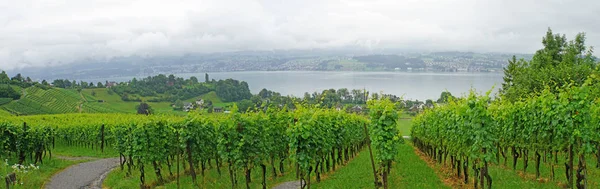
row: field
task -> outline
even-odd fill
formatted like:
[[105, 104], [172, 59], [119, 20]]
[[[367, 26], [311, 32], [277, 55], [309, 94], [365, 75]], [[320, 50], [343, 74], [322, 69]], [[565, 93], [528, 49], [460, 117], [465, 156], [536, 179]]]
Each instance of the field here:
[[[89, 102], [95, 104], [101, 104], [106, 107], [113, 109], [120, 112], [131, 113], [136, 113], [136, 108], [139, 104], [139, 102], [127, 102], [122, 100], [120, 96], [114, 93], [109, 94], [108, 89], [104, 88], [100, 88], [96, 89], [86, 89], [82, 90], [82, 94], [84, 94], [88, 99], [92, 99], [96, 102]], [[147, 102], [152, 107], [155, 112], [160, 114], [179, 113], [185, 113], [183, 112], [175, 112], [171, 106], [171, 103], [167, 102]], [[99, 99], [105, 102], [98, 102]], [[94, 92], [95, 96], [91, 94]]]
[[[389, 177], [389, 188], [471, 188], [475, 173], [469, 168], [470, 179], [469, 184], [463, 184], [464, 177], [457, 177], [455, 172], [451, 172], [451, 163], [448, 159], [443, 164], [438, 163], [425, 153], [419, 151], [410, 140], [406, 140], [399, 146]], [[119, 157], [117, 141], [110, 142], [104, 152], [100, 152], [98, 146], [91, 148], [92, 143], [81, 143], [77, 145], [65, 140], [57, 140], [55, 145], [52, 149], [53, 158], [45, 157], [38, 170], [26, 177], [24, 185], [15, 188], [36, 188], [47, 183], [51, 176], [67, 166], [82, 162], [93, 161], [100, 158]], [[373, 188], [373, 175], [368, 148], [362, 147], [344, 163], [336, 166], [335, 170], [322, 172], [320, 182], [312, 174], [311, 181], [311, 188]], [[542, 174], [541, 179], [535, 179], [535, 166], [529, 166], [525, 174], [521, 171], [523, 167], [522, 161], [517, 162], [517, 171], [512, 170], [512, 157], [504, 164], [504, 158], [500, 157], [500, 161], [490, 164], [489, 174], [494, 178], [494, 188], [562, 188], [566, 180], [563, 175], [564, 167], [558, 166], [556, 170], [557, 174], [555, 180], [550, 179], [550, 168], [545, 164], [541, 165]], [[160, 183], [152, 169], [153, 165], [149, 162], [145, 163], [146, 171], [145, 177], [147, 184], [159, 188], [177, 188], [177, 175], [180, 175], [179, 184], [182, 188], [193, 188], [192, 178], [189, 174], [189, 168], [185, 156], [181, 156], [178, 161], [174, 158], [170, 160], [172, 164], [170, 170], [164, 163], [160, 167], [166, 182]], [[219, 174], [216, 167], [217, 162], [213, 159], [206, 162], [206, 167], [204, 171], [198, 166], [196, 172], [199, 179], [197, 185], [202, 188], [230, 188], [231, 184], [227, 164], [221, 164]], [[135, 169], [131, 175], [127, 174], [127, 166], [122, 170], [118, 168], [109, 173], [103, 184], [103, 188], [135, 188], [139, 187], [140, 172]], [[266, 163], [267, 170], [266, 175], [268, 189], [283, 183], [298, 180], [295, 163], [289, 159], [285, 159], [283, 163], [285, 172], [281, 172], [277, 169], [277, 176], [273, 177], [271, 170], [272, 164]], [[397, 127], [403, 135], [408, 135], [412, 126], [413, 117], [403, 114], [399, 116]], [[261, 174], [260, 167], [254, 167], [251, 176], [250, 188], [261, 188]], [[591, 168], [588, 172], [588, 185], [592, 188], [599, 186], [596, 178], [600, 178], [600, 170]], [[130, 122], [126, 120], [109, 118], [113, 115], [97, 114], [80, 114], [84, 117], [74, 119], [92, 119], [99, 116], [117, 122]], [[244, 169], [235, 169], [237, 184], [235, 188], [245, 188]], [[40, 116], [30, 118], [31, 125], [36, 125], [38, 118], [43, 118], [48, 116]], [[89, 120], [93, 122], [78, 127], [85, 128], [95, 125], [97, 121]], [[590, 156], [587, 161], [589, 166], [595, 165], [594, 158]], [[52, 119], [60, 120], [69, 115], [59, 116]], [[76, 127], [67, 125], [62, 127], [75, 129]], [[9, 162], [16, 162], [15, 158], [10, 158]], [[530, 160], [535, 157], [530, 153]], [[68, 158], [67, 160], [55, 157]], [[82, 137], [82, 141], [88, 140]], [[177, 165], [180, 169], [178, 174]]]
[[[70, 165], [105, 158], [121, 157], [126, 163], [110, 172], [102, 184], [103, 188], [139, 188], [140, 184], [153, 188], [211, 188], [261, 188], [264, 168], [265, 187], [269, 188], [310, 178], [311, 188], [374, 188], [374, 178], [371, 156], [363, 126], [367, 126], [379, 182], [386, 180], [388, 188], [472, 188], [484, 178], [486, 183], [493, 183], [494, 188], [565, 188], [568, 184], [565, 165], [570, 158], [562, 151], [551, 152], [533, 149], [527, 154], [528, 146], [521, 146], [518, 152], [509, 150], [511, 146], [500, 149], [493, 155], [480, 156], [485, 150], [463, 151], [473, 155], [465, 157], [445, 149], [472, 149], [474, 145], [437, 146], [438, 142], [445, 144], [471, 141], [458, 139], [474, 135], [484, 143], [492, 137], [518, 136], [511, 134], [518, 125], [506, 120], [520, 119], [524, 122], [543, 118], [534, 116], [542, 114], [518, 112], [542, 111], [534, 106], [519, 106], [511, 104], [490, 104], [484, 96], [472, 95], [460, 101], [426, 111], [416, 117], [405, 114], [393, 114], [393, 104], [383, 101], [369, 105], [369, 109], [378, 114], [360, 115], [314, 107], [301, 107], [293, 112], [282, 111], [222, 114], [191, 114], [185, 117], [172, 114], [147, 116], [118, 113], [135, 111], [136, 102], [124, 103], [116, 94], [111, 94], [105, 89], [88, 89], [78, 93], [74, 90], [55, 90], [27, 89], [25, 98], [4, 104], [10, 111], [13, 103], [30, 102], [41, 106], [36, 111], [75, 111], [80, 113], [33, 116], [8, 116], [5, 122], [0, 122], [0, 132], [4, 142], [1, 150], [18, 153], [0, 154], [10, 162], [0, 170], [3, 174], [10, 172], [9, 166], [19, 161], [21, 148], [25, 148], [24, 164], [36, 163], [41, 168], [28, 174], [19, 173], [24, 184], [15, 188], [37, 188], [49, 182], [51, 176]], [[587, 188], [600, 188], [600, 171], [595, 153], [581, 154], [571, 163], [580, 170], [584, 164]], [[499, 124], [503, 125], [484, 129], [465, 125], [479, 122], [478, 116], [490, 116], [485, 125]], [[169, 103], [152, 103], [157, 113], [173, 111]], [[189, 100], [200, 98], [211, 100], [216, 104], [225, 104], [212, 92]], [[87, 114], [110, 110], [116, 114]], [[29, 142], [19, 149], [17, 140]], [[470, 113], [462, 116], [452, 115], [462, 111]], [[531, 98], [531, 104], [545, 98]], [[190, 168], [193, 162], [196, 182]], [[52, 160], [46, 153], [46, 149], [53, 154]], [[411, 139], [398, 140], [402, 137], [410, 135]], [[506, 144], [499, 142], [488, 148]], [[521, 118], [512, 115], [529, 115]], [[58, 103], [62, 106], [47, 107]], [[76, 102], [64, 102], [67, 98]], [[100, 152], [100, 144], [106, 148]], [[0, 110], [0, 115], [9, 114]], [[466, 107], [467, 102], [475, 104]], [[26, 121], [29, 128], [22, 125]], [[459, 169], [459, 164], [467, 169]]]
[[184, 102], [194, 102], [198, 99], [210, 100], [213, 104], [213, 107], [223, 107], [230, 106], [234, 103], [230, 103], [222, 102], [222, 100], [217, 96], [216, 92], [212, 91], [205, 94], [201, 95], [200, 96], [184, 100]]
[[51, 88], [46, 90], [35, 87], [29, 87], [23, 91], [23, 95], [20, 99], [12, 101], [3, 105], [2, 108], [9, 112], [21, 115], [44, 114], [76, 113], [81, 113], [88, 112], [86, 113], [109, 112], [123, 112], [98, 103], [92, 99], [88, 99], [83, 95], [79, 94], [76, 90], [72, 90], [56, 88]]
[[[80, 93], [74, 89], [53, 88], [45, 90], [35, 87], [29, 87], [23, 91], [23, 96], [18, 100], [13, 100], [6, 98], [1, 98], [0, 101], [1, 114], [5, 112], [9, 112], [13, 114], [24, 115], [49, 114], [76, 113], [136, 113], [136, 108], [140, 102], [126, 102], [122, 100], [120, 96], [114, 93], [109, 93], [107, 88], [83, 89]], [[179, 111], [174, 111], [169, 102], [147, 102], [157, 114], [168, 114], [185, 115], [187, 112]], [[233, 103], [224, 103], [218, 98], [215, 92], [211, 92], [185, 101], [190, 102], [198, 98], [208, 99], [213, 102], [214, 107], [222, 107], [229, 106]], [[22, 88], [14, 87], [20, 90]]]

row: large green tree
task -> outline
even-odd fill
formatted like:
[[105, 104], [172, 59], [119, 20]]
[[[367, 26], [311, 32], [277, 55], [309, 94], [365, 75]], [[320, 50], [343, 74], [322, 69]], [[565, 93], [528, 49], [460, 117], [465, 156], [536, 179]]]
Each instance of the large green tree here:
[[3, 71], [0, 74], [0, 84], [6, 84], [10, 83], [10, 79], [6, 73], [7, 72]]
[[536, 52], [531, 61], [526, 61], [522, 59], [518, 60], [514, 57], [510, 60], [508, 65], [504, 70], [504, 81], [502, 85], [501, 93], [504, 98], [511, 101], [516, 101], [522, 98], [539, 93], [546, 86], [550, 86], [554, 93], [559, 88], [567, 84], [573, 83], [580, 86], [593, 71], [597, 65], [593, 56], [592, 57], [593, 48], [585, 46], [585, 34], [581, 33], [577, 34], [574, 40], [568, 41], [564, 35], [554, 34], [550, 28], [542, 40], [542, 43], [544, 47]]

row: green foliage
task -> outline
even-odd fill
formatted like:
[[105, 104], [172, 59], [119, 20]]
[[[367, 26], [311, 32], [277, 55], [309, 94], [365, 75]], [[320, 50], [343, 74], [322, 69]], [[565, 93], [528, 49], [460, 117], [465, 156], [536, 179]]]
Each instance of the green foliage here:
[[225, 80], [220, 80], [215, 83], [215, 91], [219, 97], [221, 97], [225, 102], [240, 101], [238, 100], [249, 99], [253, 95], [251, 94], [247, 83], [243, 81], [241, 82], [231, 79], [227, 79]]
[[395, 109], [395, 105], [388, 99], [382, 99], [380, 100], [375, 100], [369, 101], [369, 105], [371, 121], [370, 128], [370, 135], [373, 146], [375, 150], [375, 157], [379, 162], [382, 167], [387, 167], [394, 159], [397, 152], [398, 144], [402, 142], [402, 137], [398, 131], [397, 123], [398, 119], [398, 113]]
[[592, 55], [592, 47], [585, 47], [585, 34], [581, 33], [577, 34], [574, 40], [567, 42], [565, 35], [553, 34], [549, 28], [543, 41], [544, 48], [537, 51], [531, 61], [518, 60], [514, 57], [509, 61], [509, 65], [504, 70], [505, 75], [501, 91], [503, 98], [514, 102], [521, 98], [527, 98], [529, 95], [541, 92], [545, 86], [550, 86], [550, 90], [554, 93], [557, 93], [556, 89], [571, 83], [577, 85], [581, 85], [592, 72], [597, 65]]
[[12, 101], [14, 99], [10, 98], [0, 98], [0, 105], [6, 104]]
[[35, 86], [25, 89], [26, 96], [21, 99], [13, 101], [2, 106], [7, 110], [15, 114], [23, 115], [46, 114], [73, 113], [81, 112], [96, 113], [100, 113], [121, 112], [103, 104], [95, 102], [85, 102], [81, 95], [76, 92], [78, 91], [56, 88], [52, 88], [46, 89]]
[[[575, 83], [569, 84], [564, 87], [553, 89], [547, 86], [537, 95], [515, 102], [504, 100], [491, 101], [487, 95], [479, 96], [471, 92], [469, 96], [426, 111], [415, 118], [413, 122], [412, 135], [416, 145], [422, 150], [431, 154], [440, 153], [445, 153], [461, 159], [472, 158], [473, 163], [480, 168], [484, 167], [483, 163], [499, 161], [498, 153], [504, 154], [506, 149], [513, 149], [513, 154], [531, 152], [549, 154], [549, 158], [558, 156], [559, 152], [564, 152], [566, 157], [571, 151], [583, 157], [587, 154], [598, 153], [600, 141], [600, 120], [599, 107], [600, 77], [592, 73], [581, 86]], [[565, 166], [573, 167], [573, 155], [565, 160]], [[573, 178], [572, 167], [566, 174]], [[550, 166], [555, 166], [553, 161], [549, 161]], [[566, 183], [572, 186], [573, 179]], [[583, 165], [579, 165], [579, 169], [584, 169]], [[524, 154], [516, 157], [528, 156]], [[536, 173], [539, 177], [539, 168]]]
[[446, 103], [450, 101], [455, 98], [450, 92], [446, 91], [445, 91], [441, 93], [440, 97], [437, 101], [437, 103]]
[[16, 91], [14, 88], [7, 84], [0, 84], [0, 98], [4, 98], [19, 99], [21, 95], [20, 92]]
[[398, 145], [403, 142], [402, 136], [399, 134], [397, 122], [399, 117], [398, 113], [395, 109], [396, 105], [386, 98], [378, 99], [380, 100], [372, 100], [368, 101], [368, 107], [370, 110], [371, 123], [369, 129], [369, 134], [375, 153], [375, 158], [379, 166], [379, 170], [378, 172], [381, 176], [384, 188], [387, 188], [388, 184], [388, 176], [390, 172], [392, 164], [398, 153]]
[[0, 84], [9, 84], [10, 82], [10, 80], [8, 76], [5, 71], [2, 71], [0, 74]]
[[138, 114], [144, 114], [149, 115], [147, 114], [152, 114], [153, 112], [152, 108], [147, 103], [143, 102], [141, 102], [136, 108]]

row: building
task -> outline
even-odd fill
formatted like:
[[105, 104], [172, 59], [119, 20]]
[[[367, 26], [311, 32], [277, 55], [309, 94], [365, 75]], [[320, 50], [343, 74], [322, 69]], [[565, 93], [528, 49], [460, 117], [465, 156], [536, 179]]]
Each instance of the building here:
[[117, 83], [113, 81], [111, 82], [106, 82], [105, 86], [106, 88], [110, 88], [117, 85]]
[[196, 105], [199, 105], [197, 106], [202, 107], [204, 103], [204, 100], [203, 99], [199, 99], [195, 101]]
[[188, 102], [186, 103], [185, 103], [183, 107], [184, 111], [188, 112], [194, 108], [193, 104]]
[[353, 106], [350, 110], [351, 110], [351, 112], [357, 113], [361, 113], [363, 112], [363, 108], [361, 106], [357, 105]]

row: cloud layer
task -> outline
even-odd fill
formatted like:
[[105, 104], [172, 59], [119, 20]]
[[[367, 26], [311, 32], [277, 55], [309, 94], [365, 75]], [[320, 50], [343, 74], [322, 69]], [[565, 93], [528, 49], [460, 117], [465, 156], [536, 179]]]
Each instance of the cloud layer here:
[[541, 46], [541, 38], [548, 27], [571, 38], [578, 32], [587, 32], [589, 45], [596, 46], [600, 43], [600, 1], [588, 0], [575, 2], [558, 0], [492, 0], [488, 1], [468, 0], [305, 0], [301, 1], [279, 0], [191, 0], [169, 1], [147, 0], [21, 0], [0, 2], [0, 69], [7, 69], [59, 65], [83, 59], [103, 59], [119, 56], [139, 55], [148, 56], [247, 50], [297, 49], [341, 47], [355, 47], [369, 49], [380, 49], [393, 48], [431, 51], [452, 50], [486, 52], [532, 53]]

